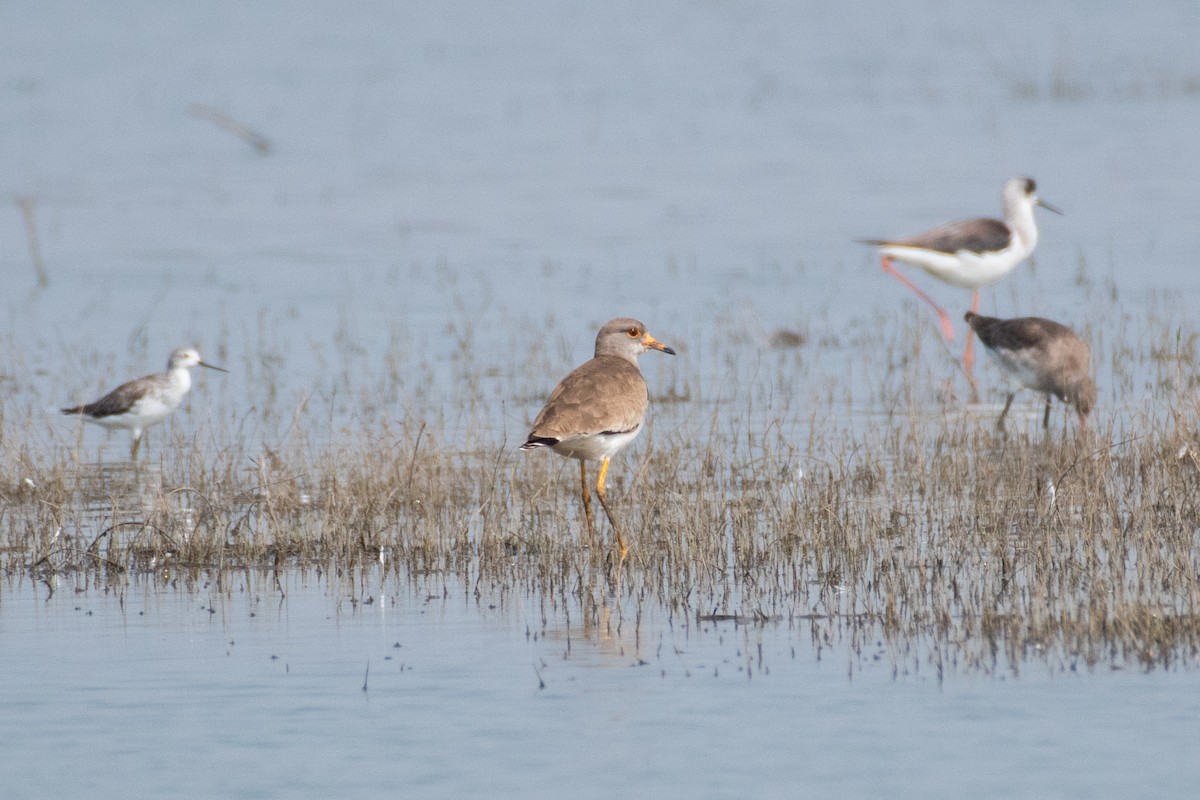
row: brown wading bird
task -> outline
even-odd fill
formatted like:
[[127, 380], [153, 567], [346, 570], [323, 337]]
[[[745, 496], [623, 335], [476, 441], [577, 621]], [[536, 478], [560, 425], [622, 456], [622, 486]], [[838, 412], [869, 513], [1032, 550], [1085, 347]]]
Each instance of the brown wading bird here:
[[649, 336], [643, 323], [631, 318], [618, 318], [606, 322], [597, 335], [594, 357], [574, 370], [559, 383], [536, 418], [522, 450], [548, 447], [559, 455], [579, 460], [583, 502], [590, 540], [595, 534], [586, 469], [586, 461], [601, 461], [596, 493], [614, 530], [621, 560], [628, 552], [620, 527], [613, 516], [606, 499], [605, 484], [610, 458], [631, 443], [641, 431], [649, 403], [647, 387], [636, 358], [650, 348], [674, 355], [676, 351]]
[[[952, 285], [973, 290], [971, 310], [978, 313], [981, 288], [991, 285], [1008, 275], [1014, 268], [1031, 255], [1038, 241], [1038, 231], [1033, 212], [1036, 205], [1058, 214], [1063, 213], [1036, 196], [1036, 181], [1027, 177], [1015, 177], [1006, 182], [1002, 195], [1004, 220], [978, 218], [949, 223], [907, 238], [892, 240], [868, 239], [861, 242], [879, 247], [882, 268], [909, 288], [937, 312], [946, 341], [954, 341], [954, 330], [946, 311], [893, 266], [894, 259], [918, 267], [934, 277]], [[972, 337], [968, 336], [963, 358], [963, 369], [970, 380], [974, 361]]]
[[[1096, 402], [1097, 387], [1091, 376], [1090, 348], [1074, 331], [1056, 322], [1038, 317], [1000, 319], [967, 312], [964, 318], [990, 354], [994, 356], [1008, 379], [1014, 383], [1047, 394], [1042, 428], [1048, 428], [1052, 395], [1073, 405], [1078, 413], [1081, 427], [1086, 429], [1087, 417]], [[1009, 393], [996, 427], [1002, 430], [1016, 390]]]
[[131, 459], [136, 459], [143, 430], [163, 421], [178, 407], [191, 386], [190, 367], [201, 366], [223, 372], [228, 371], [202, 361], [198, 352], [191, 348], [180, 348], [171, 353], [166, 372], [148, 375], [125, 383], [93, 403], [62, 409], [63, 414], [81, 416], [84, 420], [109, 428], [126, 428], [132, 432]]

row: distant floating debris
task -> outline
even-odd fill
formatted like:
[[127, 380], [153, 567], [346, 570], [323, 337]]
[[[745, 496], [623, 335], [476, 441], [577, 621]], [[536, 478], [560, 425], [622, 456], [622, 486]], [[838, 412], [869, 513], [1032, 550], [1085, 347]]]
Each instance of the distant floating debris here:
[[266, 137], [234, 119], [223, 111], [207, 105], [192, 105], [188, 111], [195, 117], [208, 120], [218, 127], [223, 129], [237, 136], [255, 148], [260, 154], [265, 155], [269, 154], [272, 148], [270, 140]]

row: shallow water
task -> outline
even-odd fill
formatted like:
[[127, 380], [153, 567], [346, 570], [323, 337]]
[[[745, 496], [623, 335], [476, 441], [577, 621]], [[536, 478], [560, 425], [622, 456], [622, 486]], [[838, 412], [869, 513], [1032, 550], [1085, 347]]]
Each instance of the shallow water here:
[[896, 680], [886, 657], [853, 667], [839, 654], [817, 659], [807, 631], [794, 626], [665, 621], [658, 613], [642, 621], [640, 642], [632, 618], [589, 631], [556, 618], [543, 625], [536, 598], [474, 595], [452, 578], [414, 585], [373, 571], [353, 581], [292, 572], [277, 589], [270, 575], [228, 576], [224, 592], [211, 583], [138, 581], [120, 591], [61, 582], [54, 593], [25, 581], [5, 587], [0, 715], [11, 734], [0, 756], [8, 798], [59, 795], [347, 796], [384, 790], [426, 796], [575, 794], [596, 798], [626, 791], [667, 796], [795, 796], [797, 792], [923, 796], [969, 791], [979, 796], [1188, 796], [1200, 774], [1192, 733], [1200, 722], [1196, 672], [1139, 674], [1031, 668], [1017, 678], [963, 677], [941, 682], [931, 672], [911, 671]]
[[[1200, 281], [1191, 267], [1200, 165], [1188, 153], [1200, 116], [1199, 21], [1186, 3], [997, 7], [956, 11], [937, 4], [867, 4], [833, 13], [791, 4], [628, 6], [620, 13], [535, 3], [495, 10], [443, 4], [320, 6], [303, 14], [232, 4], [170, 10], [134, 3], [110, 13], [35, 3], [11, 7], [0, 41], [9, 57], [0, 80], [0, 166], [13, 193], [32, 197], [50, 286], [38, 292], [19, 214], [10, 214], [4, 248], [7, 374], [19, 392], [7, 402], [44, 412], [160, 366], [172, 346], [191, 341], [236, 377], [204, 374], [189, 404], [193, 427], [211, 419], [211, 436], [277, 437], [301, 407], [322, 425], [353, 415], [349, 392], [372, 392], [392, 408], [433, 414], [464, 392], [463, 373], [484, 372], [481, 388], [506, 400], [489, 408], [489, 430], [523, 429], [548, 387], [512, 383], [529, 361], [553, 377], [588, 356], [597, 324], [620, 313], [642, 317], [659, 338], [681, 345], [681, 359], [646, 358], [654, 387], [690, 385], [714, 398], [759, 374], [818, 397], [828, 384], [843, 386], [863, 410], [883, 369], [873, 351], [902, 307], [930, 332], [923, 357], [951, 378], [954, 353], [937, 343], [932, 319], [854, 238], [912, 232], [953, 217], [998, 213], [999, 186], [1012, 174], [1029, 173], [1068, 216], [1043, 215], [1037, 261], [985, 294], [985, 312], [1046, 315], [1084, 328], [1105, 353], [1116, 336], [1139, 337], [1147, 312], [1193, 321]], [[758, 354], [777, 329], [796, 329], [829, 344], [779, 364]], [[188, 109], [213, 106], [265, 134], [273, 145], [266, 157]], [[1114, 413], [1138, 407], [1144, 392], [1116, 395], [1101, 356], [1102, 409]], [[966, 293], [916, 277], [953, 310], [967, 305]], [[747, 362], [739, 371], [707, 355], [729, 345]], [[52, 440], [74, 436], [52, 417], [39, 425]]]
[[[1084, 329], [1097, 349], [1102, 418], [1122, 424], [1155, 405], [1156, 377], [1142, 359], [1157, 320], [1195, 331], [1200, 284], [1194, 261], [1200, 168], [1193, 141], [1200, 124], [1200, 16], [1190, 2], [955, 5], [870, 3], [825, 9], [807, 4], [458, 4], [92, 6], [9, 2], [0, 36], [0, 171], [9, 194], [31, 197], [50, 286], [39, 290], [17, 206], [0, 220], [2, 384], [5, 423], [47, 450], [81, 441], [89, 459], [122, 458], [126, 440], [61, 420], [53, 411], [159, 366], [173, 347], [190, 342], [231, 375], [204, 374], [167, 431], [217, 441], [279, 442], [301, 428], [318, 441], [337, 441], [343, 427], [407, 415], [438, 417], [448, 443], [517, 443], [555, 377], [589, 355], [596, 325], [617, 314], [639, 316], [681, 356], [643, 360], [654, 392], [689, 391], [691, 400], [655, 408], [658, 433], [742, 426], [749, 397], [757, 414], [788, 397], [788, 436], [805, 437], [812, 404], [826, 424], [869, 428], [885, 413], [883, 331], [914, 321], [925, 341], [912, 365], [953, 380], [956, 352], [938, 344], [932, 320], [854, 239], [912, 232], [952, 217], [996, 214], [1002, 181], [1027, 172], [1066, 217], [1043, 216], [1036, 262], [984, 294], [985, 312], [1047, 315]], [[619, 638], [571, 627], [572, 609], [534, 597], [476, 602], [460, 585], [433, 601], [402, 577], [367, 576], [373, 606], [351, 605], [347, 591], [304, 573], [285, 574], [286, 600], [257, 576], [229, 591], [142, 579], [116, 589], [35, 586], [11, 575], [0, 592], [0, 715], [5, 795], [350, 795], [392, 789], [427, 796], [522, 794], [794, 795], [805, 788], [846, 794], [1189, 795], [1196, 782], [1194, 673], [1074, 672], [1060, 663], [1002, 678], [952, 672], [948, 679], [814, 646], [808, 632], [784, 625], [676, 624], [650, 603]], [[190, 111], [197, 104], [219, 109], [267, 136], [267, 156]], [[777, 329], [802, 331], [810, 345], [781, 352], [764, 348]], [[951, 309], [966, 309], [966, 293], [916, 278]], [[992, 413], [997, 376], [983, 367], [984, 403], [964, 413]], [[457, 405], [464, 393], [489, 398], [479, 409]], [[1041, 408], [1031, 398], [1022, 418], [1034, 426]], [[169, 438], [152, 432], [152, 454]]]

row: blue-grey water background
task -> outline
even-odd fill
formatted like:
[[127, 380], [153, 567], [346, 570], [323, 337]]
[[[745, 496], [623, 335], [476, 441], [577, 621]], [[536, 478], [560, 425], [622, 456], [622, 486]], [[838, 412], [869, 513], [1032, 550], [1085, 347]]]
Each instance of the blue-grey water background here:
[[[805, 352], [803, 394], [821, 397], [829, 380], [856, 387], [851, 415], [870, 420], [877, 330], [907, 310], [930, 338], [929, 359], [948, 364], [929, 317], [854, 239], [912, 232], [953, 216], [996, 215], [1003, 180], [1028, 173], [1066, 217], [1043, 216], [1036, 262], [984, 294], [986, 312], [1047, 315], [1086, 330], [1098, 353], [1102, 416], [1143, 409], [1150, 386], [1112, 387], [1114, 337], [1142, 349], [1150, 315], [1195, 327], [1200, 281], [1193, 259], [1200, 209], [1200, 11], [1193, 2], [1018, 3], [987, 6], [940, 3], [317, 3], [7, 3], [0, 17], [0, 197], [31, 199], [50, 285], [39, 290], [18, 205], [0, 214], [3, 410], [49, 448], [80, 437], [91, 453], [121, 454], [126, 441], [65, 423], [53, 410], [153, 368], [185, 342], [233, 373], [200, 375], [180, 425], [225, 443], [235, 436], [277, 441], [302, 408], [333, 437], [359, 405], [346, 392], [376, 392], [383, 414], [443, 414], [451, 440], [517, 441], [555, 376], [587, 356], [597, 324], [614, 315], [637, 315], [682, 355], [645, 362], [652, 386], [686, 385], [709, 397], [735, 392], [746, 371], [704, 354], [741, 347], [753, 366], [773, 331], [793, 328], [832, 345]], [[8, 798], [85, 793], [94, 796], [550, 795], [777, 796], [836, 794], [1063, 796], [1189, 796], [1199, 778], [1197, 677], [1193, 673], [1075, 672], [1056, 664], [1010, 676], [894, 674], [890, 657], [860, 672], [843, 655], [818, 658], [802, 630], [689, 625], [685, 635], [647, 609], [637, 644], [545, 635], [518, 597], [492, 603], [384, 577], [352, 595], [342, 582], [293, 573], [285, 596], [249, 578], [231, 597], [193, 585], [43, 586], [9, 575], [0, 591], [0, 771]], [[496, 399], [484, 418], [452, 415], [466, 357]], [[204, 118], [197, 107], [217, 108], [269, 138], [266, 156]], [[545, 385], [516, 384], [533, 345], [547, 348]], [[966, 307], [964, 292], [924, 282], [951, 309]], [[789, 381], [791, 364], [767, 360], [768, 380]], [[388, 382], [384, 354], [400, 352], [399, 380]], [[687, 409], [667, 409], [663, 418], [685, 425]]]

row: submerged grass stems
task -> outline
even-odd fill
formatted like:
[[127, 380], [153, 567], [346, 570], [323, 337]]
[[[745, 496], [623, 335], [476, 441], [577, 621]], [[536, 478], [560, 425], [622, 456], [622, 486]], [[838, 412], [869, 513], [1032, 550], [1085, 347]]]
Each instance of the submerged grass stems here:
[[[1197, 337], [1172, 322], [1148, 327], [1113, 371], [1116, 385], [1146, 388], [1126, 404], [1108, 393], [1090, 432], [1077, 431], [1071, 414], [1057, 409], [1048, 435], [1040, 430], [1040, 402], [1031, 396], [1013, 413], [1007, 438], [994, 431], [996, 407], [973, 405], [956, 396], [952, 356], [930, 348], [926, 331], [894, 324], [895, 336], [860, 365], [859, 345], [827, 339], [816, 345], [763, 351], [753, 357], [710, 354], [720, 372], [651, 372], [656, 401], [649, 433], [610, 470], [609, 489], [633, 552], [618, 566], [603, 517], [594, 543], [584, 533], [575, 462], [514, 450], [552, 375], [572, 354], [535, 350], [500, 370], [474, 363], [471, 326], [463, 326], [452, 374], [460, 392], [451, 406], [432, 401], [433, 388], [410, 392], [400, 412], [383, 400], [401, 367], [390, 359], [372, 383], [298, 396], [285, 411], [223, 412], [225, 423], [197, 418], [161, 430], [151, 456], [140, 464], [95, 462], [78, 435], [44, 435], [36, 413], [7, 405], [0, 448], [0, 566], [8, 576], [81, 574], [119, 583], [132, 574], [196, 575], [327, 562], [346, 569], [377, 562], [399, 578], [449, 576], [480, 593], [520, 593], [554, 609], [580, 608], [586, 622], [636, 626], [649, 603], [684, 624], [729, 616], [753, 625], [807, 625], [816, 649], [843, 648], [859, 659], [875, 658], [881, 643], [896, 670], [1015, 670], [1037, 660], [1061, 667], [1194, 665], [1200, 641], [1200, 416], [1187, 364]], [[1002, 394], [984, 371], [980, 388], [990, 400]], [[261, 394], [282, 398], [272, 378]], [[255, 436], [271, 415], [271, 438]]]

